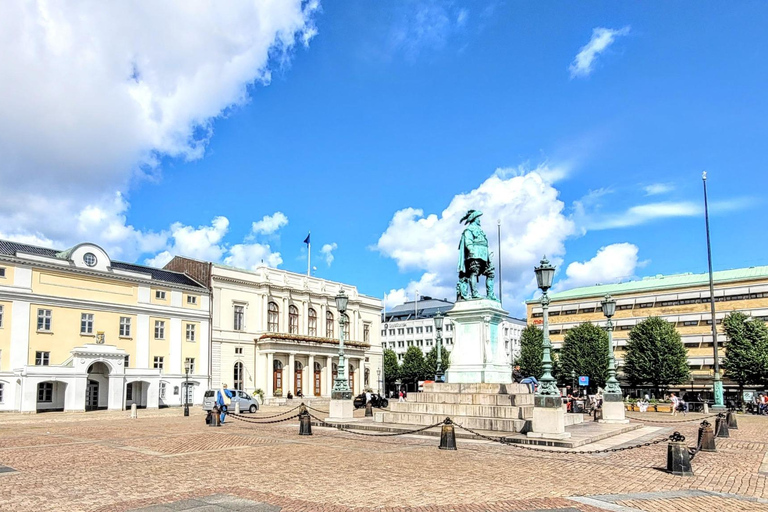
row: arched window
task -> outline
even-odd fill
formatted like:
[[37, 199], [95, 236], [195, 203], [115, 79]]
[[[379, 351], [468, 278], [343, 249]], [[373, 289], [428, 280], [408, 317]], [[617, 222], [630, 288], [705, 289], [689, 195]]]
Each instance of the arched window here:
[[316, 311], [311, 307], [308, 311], [308, 335], [313, 336], [317, 336], [317, 315]]
[[350, 321], [349, 317], [346, 313], [342, 315], [343, 319], [343, 327], [344, 339], [345, 341], [350, 340]]
[[326, 313], [326, 337], [330, 338], [334, 338], [334, 316], [332, 312], [328, 311]]
[[269, 302], [268, 307], [268, 323], [267, 328], [268, 332], [279, 332], [279, 310], [278, 305], [274, 302]]
[[298, 334], [299, 330], [299, 312], [297, 307], [293, 305], [289, 305], [289, 333], [294, 334]]
[[233, 389], [243, 391], [243, 366], [242, 362], [236, 362], [234, 366], [233, 383]]

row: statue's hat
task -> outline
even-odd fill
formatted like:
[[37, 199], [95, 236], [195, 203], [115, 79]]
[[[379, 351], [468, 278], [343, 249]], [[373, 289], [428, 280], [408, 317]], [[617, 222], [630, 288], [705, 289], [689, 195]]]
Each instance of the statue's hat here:
[[484, 214], [481, 211], [477, 210], [469, 210], [465, 215], [460, 221], [466, 224], [470, 223]]

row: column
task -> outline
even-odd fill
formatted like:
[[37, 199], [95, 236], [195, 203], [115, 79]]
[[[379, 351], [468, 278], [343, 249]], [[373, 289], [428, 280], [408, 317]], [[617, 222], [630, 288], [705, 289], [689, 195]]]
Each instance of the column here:
[[296, 392], [294, 388], [295, 382], [295, 378], [294, 374], [295, 370], [295, 353], [291, 352], [289, 355], [289, 359], [288, 382], [284, 384], [284, 395], [287, 396], [287, 391], [290, 390], [294, 396]]
[[[318, 335], [324, 337], [328, 337], [328, 334], [326, 330], [326, 305], [321, 303], [320, 310], [320, 316], [318, 319]], [[329, 365], [329, 371], [332, 369]]]
[[283, 298], [279, 323], [279, 332], [289, 333], [289, 307], [288, 298]]
[[267, 366], [266, 373], [267, 377], [266, 388], [266, 397], [270, 397], [270, 398], [274, 396], [274, 391], [273, 386], [274, 382], [274, 378], [273, 374], [274, 370], [274, 356], [273, 352], [267, 352]]
[[302, 312], [299, 329], [301, 333], [308, 335], [309, 334], [308, 327], [308, 310], [309, 306], [307, 301], [302, 301]]
[[332, 356], [326, 356], [326, 378], [325, 380], [326, 384], [326, 388], [323, 395], [330, 396], [333, 388], [333, 375], [332, 368], [333, 360]]
[[305, 373], [305, 379], [310, 383], [304, 388], [308, 389], [304, 396], [314, 396], [314, 385], [315, 381], [314, 370], [314, 354], [309, 353], [308, 360], [307, 370]]
[[358, 371], [358, 375], [357, 377], [359, 385], [358, 384], [358, 389], [360, 393], [364, 392], [365, 388], [365, 361], [364, 357], [358, 360], [359, 362], [358, 367], [359, 367]]

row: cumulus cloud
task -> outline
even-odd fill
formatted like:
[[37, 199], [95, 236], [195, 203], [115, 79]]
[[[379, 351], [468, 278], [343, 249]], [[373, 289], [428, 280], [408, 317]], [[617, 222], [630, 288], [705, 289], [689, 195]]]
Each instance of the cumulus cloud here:
[[271, 234], [288, 224], [288, 219], [282, 212], [278, 211], [271, 215], [265, 215], [260, 221], [252, 223], [252, 232], [255, 234]]
[[231, 266], [241, 268], [252, 270], [260, 266], [278, 267], [283, 261], [279, 252], [272, 252], [269, 244], [264, 244], [254, 243], [252, 244], [238, 244], [233, 246], [229, 251], [229, 255], [224, 259], [224, 263]]
[[598, 55], [602, 53], [615, 41], [616, 37], [627, 35], [630, 30], [629, 25], [617, 30], [599, 27], [593, 29], [592, 35], [590, 40], [586, 45], [582, 47], [569, 68], [571, 78], [582, 77], [589, 76], [594, 68], [594, 63]]
[[592, 259], [582, 262], [573, 262], [568, 265], [565, 272], [565, 278], [556, 283], [555, 292], [583, 286], [589, 286], [600, 284], [616, 283], [633, 277], [638, 266], [638, 247], [630, 243], [617, 243], [599, 248], [597, 253]]
[[124, 196], [131, 186], [157, 177], [160, 158], [169, 157], [191, 160], [201, 157], [213, 133], [213, 120], [248, 100], [248, 85], [269, 83], [271, 67], [287, 63], [295, 44], [307, 44], [316, 32], [312, 16], [318, 8], [317, 0], [289, 0], [217, 4], [177, 0], [147, 4], [73, 1], [68, 3], [11, 1], [0, 3], [0, 97], [0, 194], [0, 223], [5, 237], [48, 242], [65, 247], [83, 239], [82, 226], [89, 226], [86, 239], [123, 250], [123, 258], [136, 257], [136, 253], [161, 245], [162, 235], [139, 232], [125, 220], [128, 205]]
[[413, 207], [402, 209], [394, 214], [387, 229], [379, 238], [376, 248], [381, 254], [393, 258], [402, 272], [422, 272], [420, 279], [411, 282], [402, 290], [391, 290], [387, 297], [400, 297], [417, 289], [424, 295], [451, 298], [455, 297], [455, 285], [457, 277], [458, 243], [463, 226], [458, 222], [468, 209], [479, 209], [485, 213], [481, 218], [496, 264], [497, 252], [496, 222], [500, 219], [502, 228], [503, 284], [505, 306], [519, 314], [522, 310], [522, 302], [535, 289], [533, 268], [544, 254], [557, 263], [565, 252], [564, 240], [576, 232], [574, 224], [563, 212], [564, 204], [558, 198], [558, 191], [541, 175], [547, 175], [551, 169], [547, 165], [536, 169], [523, 172], [511, 172], [507, 169], [499, 170], [470, 192], [456, 195], [442, 212], [425, 214], [424, 210]]
[[327, 265], [330, 266], [334, 260], [333, 251], [337, 249], [337, 243], [332, 243], [330, 244], [324, 244], [321, 249], [320, 252], [324, 259]]
[[647, 196], [654, 195], [662, 194], [670, 192], [674, 189], [674, 185], [669, 183], [655, 183], [642, 187]]

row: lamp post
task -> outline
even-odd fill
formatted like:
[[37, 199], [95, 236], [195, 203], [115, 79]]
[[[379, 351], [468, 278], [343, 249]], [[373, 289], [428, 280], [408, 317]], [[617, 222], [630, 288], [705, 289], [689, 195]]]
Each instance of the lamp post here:
[[574, 369], [573, 368], [571, 372], [572, 384], [572, 391], [573, 395], [577, 395], [576, 392], [577, 382], [576, 377], [576, 373]]
[[381, 373], [381, 368], [378, 368], [377, 371], [378, 392], [379, 395], [381, 395], [382, 388]]
[[189, 416], [189, 406], [188, 402], [189, 390], [189, 375], [190, 367], [189, 362], [185, 362], [185, 387], [184, 394], [185, 398], [184, 403], [184, 416], [187, 417]]
[[339, 361], [338, 366], [337, 377], [334, 383], [332, 394], [332, 398], [338, 400], [351, 400], [351, 390], [348, 382], [345, 377], [345, 372], [346, 368], [344, 354], [344, 326], [345, 322], [344, 317], [348, 302], [348, 297], [342, 289], [341, 289], [335, 299], [336, 304], [339, 315], [339, 351], [338, 355]]
[[718, 409], [724, 408], [723, 385], [720, 374], [719, 367], [719, 355], [716, 323], [715, 304], [713, 278], [711, 249], [708, 213], [707, 188], [707, 175], [706, 171], [702, 173], [702, 178], [704, 194], [705, 219], [708, 259], [710, 299], [711, 319], [713, 341], [714, 363], [714, 373], [713, 384], [714, 404], [713, 408]]
[[441, 353], [442, 347], [442, 334], [443, 322], [444, 318], [439, 309], [434, 318], [434, 323], [436, 331], [437, 359], [436, 367], [435, 382], [443, 382], [443, 371], [441, 361], [442, 357]]
[[621, 395], [622, 393], [619, 383], [616, 377], [615, 359], [613, 341], [613, 325], [612, 318], [615, 313], [616, 305], [616, 301], [608, 294], [601, 303], [604, 315], [607, 319], [606, 328], [608, 334], [609, 344], [608, 378], [606, 382], [605, 394], [616, 394]]
[[555, 378], [551, 375], [552, 368], [551, 349], [552, 347], [548, 331], [548, 310], [549, 302], [548, 291], [551, 287], [555, 271], [555, 267], [551, 265], [545, 256], [540, 262], [540, 266], [535, 268], [535, 272], [537, 281], [538, 288], [541, 289], [543, 294], [541, 300], [543, 315], [543, 355], [542, 359], [543, 367], [543, 374], [540, 380], [540, 384], [536, 394], [545, 397], [549, 396], [556, 397], [560, 397]]

